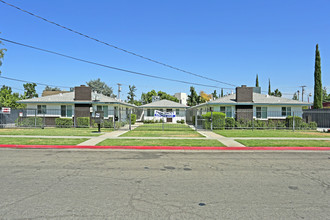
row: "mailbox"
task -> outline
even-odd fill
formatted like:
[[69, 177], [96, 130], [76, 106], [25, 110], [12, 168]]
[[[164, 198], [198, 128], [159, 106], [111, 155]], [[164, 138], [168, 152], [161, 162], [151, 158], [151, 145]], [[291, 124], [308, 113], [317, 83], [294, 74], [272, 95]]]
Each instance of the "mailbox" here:
[[95, 114], [95, 123], [99, 124], [98, 125], [98, 132], [102, 131], [101, 130], [101, 123], [103, 123], [104, 117], [104, 112], [102, 111], [96, 111]]

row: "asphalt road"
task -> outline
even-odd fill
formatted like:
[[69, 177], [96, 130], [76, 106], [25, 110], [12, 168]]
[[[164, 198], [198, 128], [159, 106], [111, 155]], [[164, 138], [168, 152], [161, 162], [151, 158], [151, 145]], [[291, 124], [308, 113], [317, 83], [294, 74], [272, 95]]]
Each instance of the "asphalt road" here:
[[0, 149], [0, 219], [330, 219], [330, 152], [188, 152], [130, 151], [113, 151], [109, 150], [97, 151], [86, 150], [82, 151], [62, 150]]

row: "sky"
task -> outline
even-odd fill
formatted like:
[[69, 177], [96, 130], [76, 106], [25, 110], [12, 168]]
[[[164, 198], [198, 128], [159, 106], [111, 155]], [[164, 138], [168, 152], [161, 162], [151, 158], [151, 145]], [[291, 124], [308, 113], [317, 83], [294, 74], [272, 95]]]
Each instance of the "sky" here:
[[[232, 1], [212, 0], [205, 1], [185, 0], [171, 0], [163, 1], [141, 0], [137, 1], [129, 0], [114, 1], [110, 0], [79, 1], [69, 0], [3, 0], [9, 3], [67, 27], [118, 47], [178, 68], [219, 81], [235, 85], [231, 86], [204, 79], [151, 62], [78, 35], [15, 9], [0, 2], [0, 37], [9, 40], [53, 51], [75, 57], [115, 67], [171, 79], [209, 85], [218, 87], [194, 86], [197, 92], [211, 93], [216, 89], [219, 95], [221, 88], [225, 88], [224, 93], [235, 92], [235, 86], [245, 85], [254, 87], [257, 73], [262, 91], [267, 92], [269, 78], [272, 90], [279, 89], [286, 98], [292, 98], [294, 92], [302, 88], [298, 86], [306, 86], [304, 100], [307, 101], [307, 94], [313, 93], [314, 78], [315, 47], [318, 43], [321, 56], [322, 84], [330, 90], [330, 18], [329, 13], [330, 1], [326, 0], [311, 1], [307, 0], [259, 0], [236, 0]], [[126, 99], [129, 85], [136, 85], [136, 99], [140, 99], [141, 93], [156, 90], [173, 94], [179, 92], [188, 93], [191, 85], [140, 76], [85, 63], [27, 48], [6, 42], [0, 47], [7, 49], [1, 68], [1, 76], [41, 83], [60, 86], [64, 89], [85, 84], [89, 81], [99, 78], [113, 88], [117, 95], [117, 82], [122, 84], [121, 98]], [[0, 85], [11, 86], [15, 92], [23, 93], [23, 83], [0, 78]], [[45, 86], [37, 85], [37, 92], [41, 94]]]

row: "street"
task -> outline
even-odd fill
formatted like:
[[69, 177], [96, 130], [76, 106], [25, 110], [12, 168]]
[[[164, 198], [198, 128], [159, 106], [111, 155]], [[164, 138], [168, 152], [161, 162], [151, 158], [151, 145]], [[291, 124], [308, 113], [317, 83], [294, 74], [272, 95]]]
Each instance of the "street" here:
[[0, 149], [0, 219], [330, 219], [330, 152], [262, 152], [245, 152], [241, 151], [233, 152], [179, 152], [157, 151], [71, 150], [21, 149]]

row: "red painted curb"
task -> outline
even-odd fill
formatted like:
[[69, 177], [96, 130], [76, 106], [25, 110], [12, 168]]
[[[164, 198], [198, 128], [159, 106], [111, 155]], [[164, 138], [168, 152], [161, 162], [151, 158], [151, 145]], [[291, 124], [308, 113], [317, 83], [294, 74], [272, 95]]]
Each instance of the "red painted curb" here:
[[168, 146], [86, 146], [66, 145], [0, 145], [0, 148], [8, 148], [31, 149], [127, 149], [150, 150], [238, 150], [236, 151], [243, 150], [253, 150], [274, 151], [298, 150], [303, 151], [330, 151], [330, 147], [190, 147]]

